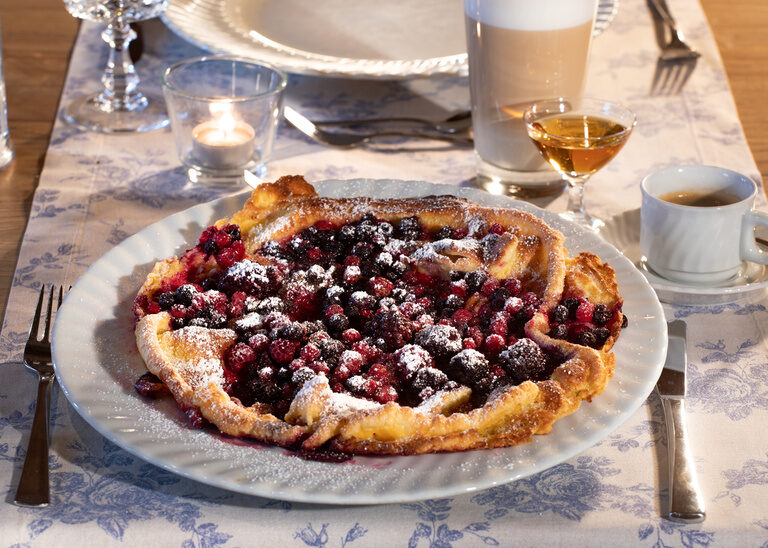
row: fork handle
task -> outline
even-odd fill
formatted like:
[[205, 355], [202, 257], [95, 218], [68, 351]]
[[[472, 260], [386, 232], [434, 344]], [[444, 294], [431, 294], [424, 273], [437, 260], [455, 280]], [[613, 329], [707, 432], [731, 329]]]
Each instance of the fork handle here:
[[670, 502], [670, 508], [667, 518], [673, 521], [685, 523], [695, 523], [702, 522], [705, 518], [704, 504], [698, 486], [692, 454], [688, 440], [685, 416], [685, 408], [683, 399], [662, 398], [668, 433], [667, 442], [670, 465], [670, 476], [671, 486], [669, 498]]
[[49, 505], [49, 480], [48, 457], [49, 453], [48, 438], [48, 415], [50, 391], [53, 378], [53, 373], [40, 374], [36, 406], [27, 452], [15, 498], [14, 503], [21, 506], [30, 506], [37, 507]]

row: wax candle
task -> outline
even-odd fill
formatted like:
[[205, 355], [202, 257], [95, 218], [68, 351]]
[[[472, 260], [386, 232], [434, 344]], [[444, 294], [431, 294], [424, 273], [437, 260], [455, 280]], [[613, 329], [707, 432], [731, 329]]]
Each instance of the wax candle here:
[[251, 160], [254, 148], [255, 132], [252, 126], [240, 120], [236, 120], [230, 110], [224, 110], [211, 120], [199, 124], [192, 130], [193, 144], [193, 156], [200, 165], [208, 168], [225, 170], [241, 168]]

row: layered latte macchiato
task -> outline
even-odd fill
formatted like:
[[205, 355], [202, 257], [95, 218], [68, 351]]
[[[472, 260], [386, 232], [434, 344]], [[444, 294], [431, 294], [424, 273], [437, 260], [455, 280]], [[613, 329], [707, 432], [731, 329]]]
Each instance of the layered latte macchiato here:
[[537, 99], [562, 96], [579, 96], [583, 90], [596, 2], [592, 0], [464, 0], [473, 116], [473, 126], [476, 151], [482, 161], [502, 169], [523, 172], [541, 170], [546, 168], [541, 156], [528, 138], [522, 120], [522, 114], [528, 104]]

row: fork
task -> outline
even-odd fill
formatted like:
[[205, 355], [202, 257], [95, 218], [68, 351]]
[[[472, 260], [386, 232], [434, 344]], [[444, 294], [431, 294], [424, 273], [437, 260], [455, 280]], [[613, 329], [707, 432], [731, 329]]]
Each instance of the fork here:
[[284, 117], [291, 125], [316, 142], [329, 146], [340, 148], [350, 148], [364, 144], [377, 139], [392, 137], [403, 137], [447, 141], [459, 145], [472, 146], [473, 142], [468, 132], [461, 134], [430, 133], [417, 131], [385, 131], [373, 133], [354, 133], [325, 131], [290, 106], [285, 105], [283, 111]]
[[436, 121], [407, 116], [386, 118], [348, 119], [313, 121], [316, 127], [333, 127], [344, 126], [353, 128], [371, 126], [385, 126], [395, 124], [404, 124], [420, 126], [420, 129], [428, 130], [451, 134], [465, 131], [472, 125], [471, 111], [465, 110], [454, 113], [442, 120]]
[[[684, 41], [682, 34], [670, 12], [665, 0], [646, 0], [653, 16], [657, 39], [661, 51], [658, 59], [651, 90], [651, 95], [673, 95], [679, 93], [691, 75], [701, 54]], [[670, 39], [667, 43], [665, 29], [669, 31]]]
[[[53, 315], [53, 304], [56, 286], [51, 286], [46, 312], [43, 317], [43, 304], [45, 300], [46, 288], [44, 285], [41, 290], [27, 343], [24, 352], [24, 364], [39, 375], [36, 407], [25, 460], [15, 498], [14, 503], [21, 506], [39, 507], [49, 505], [48, 434], [48, 423], [50, 390], [54, 377], [54, 368], [52, 364], [50, 338]], [[59, 286], [57, 312], [61, 305], [63, 297], [63, 288]], [[41, 318], [44, 324], [44, 332], [40, 340], [38, 336]]]

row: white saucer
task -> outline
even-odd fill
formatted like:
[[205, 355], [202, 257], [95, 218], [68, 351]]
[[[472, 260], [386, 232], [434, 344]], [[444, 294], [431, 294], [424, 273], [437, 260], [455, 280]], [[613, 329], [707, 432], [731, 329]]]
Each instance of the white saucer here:
[[701, 305], [720, 304], [738, 301], [749, 296], [754, 292], [761, 291], [768, 287], [768, 268], [764, 265], [745, 261], [738, 275], [724, 282], [714, 285], [705, 285], [685, 284], [666, 279], [653, 272], [646, 264], [639, 245], [640, 227], [640, 209], [634, 209], [615, 216], [605, 221], [605, 226], [598, 232], [603, 239], [614, 246], [635, 264], [654, 289], [661, 301], [672, 304], [687, 305]]

